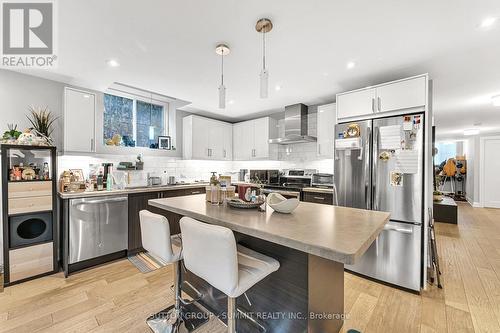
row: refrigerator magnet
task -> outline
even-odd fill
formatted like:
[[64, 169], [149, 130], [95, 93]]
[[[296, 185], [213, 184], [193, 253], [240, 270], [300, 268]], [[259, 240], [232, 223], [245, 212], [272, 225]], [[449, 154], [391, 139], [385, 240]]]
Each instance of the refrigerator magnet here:
[[390, 174], [390, 182], [391, 186], [399, 187], [403, 186], [403, 173], [396, 171], [392, 171]]
[[405, 131], [409, 131], [413, 129], [413, 124], [412, 117], [410, 116], [404, 116], [403, 126], [403, 130]]
[[382, 161], [388, 161], [390, 159], [391, 155], [391, 153], [387, 151], [382, 151], [379, 155], [379, 159]]

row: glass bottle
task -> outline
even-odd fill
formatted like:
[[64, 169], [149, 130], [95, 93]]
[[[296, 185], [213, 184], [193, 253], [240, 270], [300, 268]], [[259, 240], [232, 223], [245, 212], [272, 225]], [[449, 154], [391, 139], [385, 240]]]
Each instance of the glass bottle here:
[[226, 206], [227, 192], [226, 184], [225, 183], [221, 185], [221, 190], [220, 201], [223, 206]]
[[103, 189], [104, 181], [103, 174], [101, 171], [97, 177], [97, 189], [98, 191], [102, 191]]
[[217, 205], [219, 204], [219, 200], [218, 191], [219, 189], [217, 185], [212, 184], [211, 187], [211, 196], [210, 200], [212, 205]]
[[44, 162], [43, 169], [43, 180], [50, 180], [50, 172], [48, 162]]

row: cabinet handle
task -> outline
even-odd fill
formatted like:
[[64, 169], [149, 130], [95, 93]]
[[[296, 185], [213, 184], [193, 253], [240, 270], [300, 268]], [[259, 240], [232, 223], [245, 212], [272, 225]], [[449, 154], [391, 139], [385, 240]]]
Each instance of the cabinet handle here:
[[226, 151], [224, 148], [223, 153], [223, 157], [226, 158]]
[[93, 152], [94, 150], [94, 139], [90, 139], [90, 151]]
[[323, 197], [318, 197], [317, 196], [313, 197], [314, 199], [321, 200], [325, 200], [325, 198]]
[[191, 194], [200, 194], [200, 191], [192, 191]]
[[318, 143], [318, 155], [321, 155], [321, 145], [322, 144]]
[[376, 112], [375, 109], [375, 100], [376, 99], [372, 98], [372, 112]]
[[377, 97], [378, 101], [378, 110], [380, 113], [381, 109], [381, 98], [379, 97]]

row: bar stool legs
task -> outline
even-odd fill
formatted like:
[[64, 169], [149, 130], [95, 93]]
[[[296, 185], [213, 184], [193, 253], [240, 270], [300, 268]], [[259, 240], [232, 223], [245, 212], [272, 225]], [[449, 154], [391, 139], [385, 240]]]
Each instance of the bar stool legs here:
[[236, 331], [236, 299], [228, 296], [227, 301], [228, 299], [227, 313], [228, 319], [227, 317], [228, 333], [235, 333]]
[[146, 321], [151, 330], [156, 333], [172, 333], [189, 332], [185, 327], [182, 320], [181, 315], [180, 299], [181, 295], [180, 280], [180, 266], [182, 262], [178, 261], [173, 264], [174, 268], [174, 288], [175, 300], [173, 305], [148, 318]]
[[[182, 289], [181, 272], [182, 262], [178, 261], [173, 264], [174, 270], [174, 282], [173, 289], [175, 297], [174, 303], [175, 304], [148, 318], [146, 321], [151, 330], [156, 333], [181, 333], [192, 332], [208, 321], [208, 317], [199, 307], [194, 304], [197, 300], [187, 301], [182, 299]], [[186, 285], [196, 293], [198, 298], [202, 297], [195, 288], [186, 282]], [[187, 312], [191, 315], [186, 316]]]

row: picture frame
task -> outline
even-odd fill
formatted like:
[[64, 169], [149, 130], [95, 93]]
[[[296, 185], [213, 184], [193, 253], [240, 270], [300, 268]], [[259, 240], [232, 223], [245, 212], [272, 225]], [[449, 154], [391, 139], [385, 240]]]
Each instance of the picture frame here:
[[73, 174], [77, 182], [85, 182], [84, 174], [82, 169], [70, 169], [69, 171]]
[[172, 148], [171, 141], [171, 137], [169, 136], [159, 136], [158, 139], [158, 149], [169, 150], [173, 149]]

